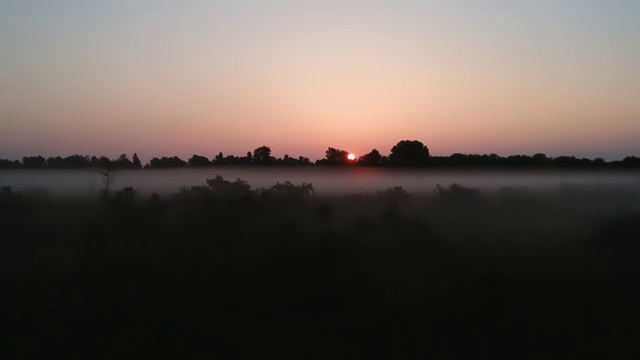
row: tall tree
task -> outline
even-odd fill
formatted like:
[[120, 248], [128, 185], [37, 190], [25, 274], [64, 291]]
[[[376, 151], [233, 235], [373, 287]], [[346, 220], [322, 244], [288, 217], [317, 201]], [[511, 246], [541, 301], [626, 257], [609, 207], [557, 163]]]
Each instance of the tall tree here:
[[188, 163], [176, 156], [171, 157], [153, 158], [149, 161], [150, 168], [176, 168], [187, 167]]
[[325, 151], [325, 159], [324, 163], [331, 165], [344, 165], [348, 163], [348, 158], [347, 160], [348, 153], [347, 151], [330, 147]]
[[219, 152], [219, 154], [215, 156], [215, 158], [213, 162], [217, 165], [223, 165], [224, 161], [224, 156], [222, 152]]
[[47, 166], [46, 159], [42, 156], [32, 156], [28, 157], [23, 157], [23, 167], [26, 168], [36, 169], [39, 168], [44, 168]]
[[265, 146], [261, 146], [261, 147], [255, 149], [253, 153], [253, 163], [260, 164], [273, 164], [275, 159], [271, 156], [271, 150], [269, 147]]
[[416, 140], [402, 140], [395, 145], [391, 150], [389, 158], [391, 164], [399, 166], [421, 166], [426, 165], [429, 159], [430, 155], [428, 148], [421, 142]]
[[188, 161], [189, 166], [194, 167], [205, 167], [211, 165], [211, 162], [206, 157], [193, 154], [193, 155]]
[[114, 161], [116, 169], [117, 168], [125, 169], [132, 168], [133, 164], [131, 160], [129, 160], [127, 155], [125, 154], [121, 154], [118, 159]]
[[22, 167], [22, 163], [20, 161], [16, 160], [12, 161], [7, 159], [0, 159], [0, 169], [16, 169]]
[[137, 169], [141, 169], [142, 168], [142, 164], [136, 152], [135, 154], [134, 152], [132, 160], [132, 164], [133, 168]]
[[378, 151], [377, 149], [373, 149], [371, 152], [362, 156], [358, 159], [358, 165], [365, 166], [380, 166], [382, 162], [382, 157]]

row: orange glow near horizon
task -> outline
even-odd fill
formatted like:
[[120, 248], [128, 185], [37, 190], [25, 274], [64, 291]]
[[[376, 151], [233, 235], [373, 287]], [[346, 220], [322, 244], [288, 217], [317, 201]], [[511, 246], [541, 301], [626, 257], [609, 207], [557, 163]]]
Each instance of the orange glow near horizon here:
[[136, 152], [144, 162], [153, 157], [229, 154], [241, 155], [264, 144], [270, 147], [277, 158], [287, 155], [320, 159], [329, 145], [364, 155], [375, 148], [385, 157], [399, 140], [413, 139], [423, 142], [433, 155], [447, 156], [453, 153], [570, 155], [614, 159], [640, 154], [640, 109], [636, 95], [640, 90], [640, 71], [634, 71], [640, 58], [638, 45], [640, 2], [626, 2], [623, 7], [595, 1], [578, 7], [570, 2], [489, 2], [381, 1], [368, 2], [267, 0], [259, 1], [162, 2], [161, 6], [152, 1], [120, 2], [110, 5], [87, 1], [43, 2], [37, 6], [15, 1], [0, 12], [0, 59], [0, 158], [18, 159], [29, 155], [64, 156], [75, 154], [104, 155], [111, 158]]
[[355, 154], [351, 153], [349, 153], [347, 157], [347, 158], [349, 161], [353, 161], [357, 159], [356, 158]]

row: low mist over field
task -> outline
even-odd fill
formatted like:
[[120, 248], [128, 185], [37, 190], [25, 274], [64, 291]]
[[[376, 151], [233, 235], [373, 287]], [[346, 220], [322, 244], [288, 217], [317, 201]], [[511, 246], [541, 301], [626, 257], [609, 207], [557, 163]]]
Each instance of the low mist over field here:
[[[500, 170], [480, 172], [469, 170], [441, 170], [431, 171], [404, 169], [394, 170], [370, 168], [352, 169], [299, 169], [227, 168], [211, 169], [173, 169], [148, 171], [122, 170], [111, 171], [113, 186], [117, 188], [132, 187], [136, 189], [142, 194], [148, 195], [152, 192], [169, 195], [181, 186], [193, 186], [201, 184], [204, 179], [219, 175], [229, 179], [241, 178], [248, 181], [256, 187], [265, 187], [279, 182], [290, 181], [294, 183], [312, 183], [317, 193], [324, 195], [363, 193], [380, 191], [389, 187], [400, 186], [413, 194], [431, 193], [437, 184], [460, 183], [485, 190], [496, 190], [503, 187], [526, 188], [538, 191], [551, 190], [563, 185], [577, 185], [590, 189], [623, 189], [636, 190], [640, 189], [640, 172], [558, 171], [551, 172], [507, 171]], [[77, 195], [95, 197], [103, 187], [102, 170], [25, 170], [6, 172], [0, 172], [0, 186], [11, 186], [15, 189], [23, 191], [38, 190], [48, 192], [54, 195]]]
[[640, 295], [637, 291], [640, 221], [640, 188], [561, 186], [546, 191], [506, 188], [489, 192], [459, 185], [437, 186], [428, 194], [408, 194], [401, 186], [361, 195], [316, 195], [312, 184], [278, 183], [256, 189], [242, 180], [230, 181], [217, 177], [166, 195], [144, 195], [129, 187], [94, 197], [49, 197], [42, 193], [17, 193], [5, 186], [0, 197], [0, 216], [3, 232], [2, 253], [3, 313], [15, 339], [34, 339], [41, 347], [33, 348], [18, 342], [9, 349], [26, 358], [46, 354], [90, 353], [98, 349], [108, 355], [121, 353], [175, 357], [208, 356], [230, 352], [242, 357], [262, 351], [275, 352], [287, 357], [346, 355], [365, 358], [397, 353], [419, 356], [466, 356], [479, 350], [506, 356], [553, 353], [562, 356], [604, 356], [624, 354], [636, 343], [632, 337]]

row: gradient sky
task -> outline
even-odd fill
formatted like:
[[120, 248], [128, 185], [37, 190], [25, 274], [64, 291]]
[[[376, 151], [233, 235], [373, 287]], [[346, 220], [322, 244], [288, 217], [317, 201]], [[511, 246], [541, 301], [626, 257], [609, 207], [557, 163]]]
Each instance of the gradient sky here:
[[195, 153], [211, 157], [218, 152], [240, 155], [266, 143], [276, 155], [322, 157], [328, 145], [361, 154], [377, 147], [384, 155], [400, 139], [416, 139], [425, 143], [433, 154], [472, 153], [575, 155], [611, 159], [640, 154], [640, 0], [468, 1], [329, 1], [268, 1], [56, 0], [0, 0], [0, 158], [19, 158], [25, 155], [69, 155], [75, 153], [112, 156], [137, 152], [145, 162], [152, 156], [177, 155], [186, 158]]

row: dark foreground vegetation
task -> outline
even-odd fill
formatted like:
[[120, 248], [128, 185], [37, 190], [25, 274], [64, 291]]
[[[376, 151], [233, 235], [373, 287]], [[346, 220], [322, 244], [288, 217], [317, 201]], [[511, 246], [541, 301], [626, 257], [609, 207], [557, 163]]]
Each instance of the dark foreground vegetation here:
[[183, 188], [173, 196], [140, 198], [132, 187], [102, 194], [100, 199], [58, 198], [42, 194], [16, 193], [5, 187], [0, 196], [1, 315], [4, 331], [3, 358], [158, 358], [211, 358], [216, 355], [237, 358], [253, 355], [285, 358], [637, 358], [640, 335], [640, 193], [621, 189], [586, 189], [566, 186], [548, 193], [506, 188], [489, 194], [457, 185], [436, 188], [431, 196], [413, 196], [398, 187], [373, 194], [330, 198], [315, 196], [311, 185], [277, 184], [270, 188], [253, 190], [242, 180], [231, 182], [218, 177], [199, 187]]
[[63, 157], [26, 156], [21, 160], [0, 159], [0, 169], [69, 169], [90, 168], [113, 169], [134, 169], [199, 168], [222, 166], [270, 166], [295, 167], [316, 165], [321, 166], [346, 167], [354, 166], [363, 167], [403, 167], [441, 169], [522, 169], [555, 170], [619, 170], [640, 169], [640, 157], [628, 156], [623, 159], [608, 162], [601, 158], [591, 159], [568, 156], [550, 157], [541, 153], [531, 155], [514, 155], [505, 157], [494, 154], [464, 154], [456, 153], [449, 156], [431, 156], [429, 150], [422, 142], [415, 140], [402, 140], [391, 148], [389, 156], [382, 155], [377, 149], [351, 160], [347, 151], [330, 147], [326, 150], [324, 158], [312, 162], [304, 156], [292, 157], [286, 154], [281, 159], [271, 155], [271, 148], [264, 146], [259, 147], [243, 156], [225, 155], [221, 152], [210, 159], [205, 156], [195, 154], [186, 161], [177, 156], [153, 158], [144, 166], [135, 152], [131, 160], [124, 153], [116, 159], [110, 159], [104, 156], [98, 157], [94, 156], [74, 155]]

